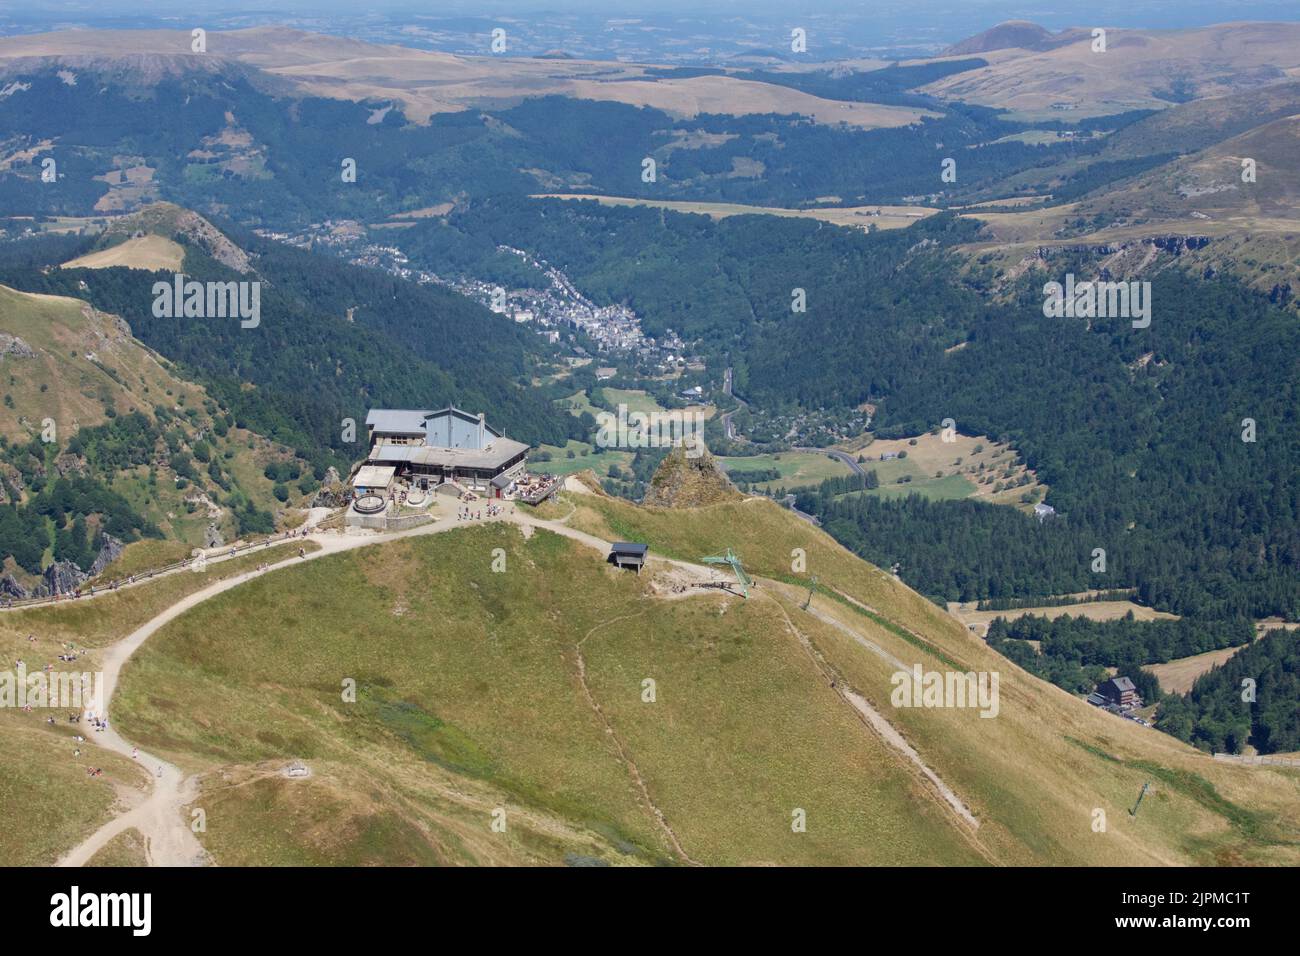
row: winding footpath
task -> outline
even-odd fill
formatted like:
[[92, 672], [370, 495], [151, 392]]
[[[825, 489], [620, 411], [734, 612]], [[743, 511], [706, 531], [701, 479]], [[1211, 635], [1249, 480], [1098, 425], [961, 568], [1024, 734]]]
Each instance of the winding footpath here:
[[[520, 511], [471, 522], [460, 521], [451, 513], [419, 527], [397, 532], [316, 532], [294, 540], [312, 542], [318, 550], [281, 559], [262, 569], [254, 569], [215, 582], [183, 598], [108, 648], [102, 661], [104, 701], [92, 701], [85, 709], [110, 720], [105, 731], [91, 731], [88, 741], [130, 759], [134, 757], [152, 779], [152, 787], [139, 803], [107, 822], [59, 860], [58, 866], [82, 866], [122, 832], [134, 828], [143, 834], [147, 861], [150, 866], [204, 866], [212, 862], [191, 828], [183, 810], [199, 795], [199, 779], [156, 755], [138, 751], [111, 726], [111, 702], [123, 667], [153, 634], [197, 605], [277, 569], [361, 548], [444, 531], [472, 524], [507, 522], [520, 526], [526, 536], [539, 527], [608, 554], [611, 543], [565, 524], [571, 514], [557, 520], [541, 519]], [[947, 805], [967, 822], [978, 825], [960, 799], [935, 775], [891, 725], [863, 701], [840, 695], [872, 729], [922, 770]], [[652, 798], [625, 746], [617, 738], [614, 742], [654, 817], [681, 859], [694, 864]], [[698, 581], [718, 581], [715, 568], [656, 555], [652, 561], [687, 572]], [[885, 656], [884, 650], [834, 619], [815, 613], [820, 619], [851, 634], [870, 651]], [[802, 642], [806, 639], [786, 614], [787, 623]], [[603, 721], [605, 716], [588, 691], [589, 702]], [[218, 563], [225, 559], [209, 559], [208, 567]], [[584, 670], [579, 642], [579, 668]], [[584, 689], [586, 673], [580, 673]]]

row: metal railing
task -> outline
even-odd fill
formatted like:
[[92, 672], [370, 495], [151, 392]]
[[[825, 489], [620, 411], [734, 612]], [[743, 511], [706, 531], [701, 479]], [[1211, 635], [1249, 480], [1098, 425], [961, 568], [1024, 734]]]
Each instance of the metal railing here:
[[0, 610], [18, 610], [67, 603], [115, 592], [179, 570], [192, 570], [197, 573], [205, 570], [209, 564], [223, 562], [242, 554], [285, 541], [305, 538], [306, 534], [291, 530], [253, 542], [212, 549], [203, 549], [205, 553], [176, 562], [97, 585], [86, 585], [72, 592], [62, 592], [40, 597], [0, 600]]

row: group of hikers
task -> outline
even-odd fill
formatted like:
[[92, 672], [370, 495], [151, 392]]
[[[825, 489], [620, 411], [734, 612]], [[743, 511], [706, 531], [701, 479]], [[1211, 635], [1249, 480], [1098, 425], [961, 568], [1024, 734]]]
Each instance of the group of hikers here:
[[[484, 516], [482, 509], [473, 509], [463, 506], [458, 510], [457, 517], [458, 520], [481, 520]], [[505, 512], [502, 506], [489, 503], [486, 507], [488, 518], [499, 516]], [[510, 512], [513, 514], [513, 505]]]

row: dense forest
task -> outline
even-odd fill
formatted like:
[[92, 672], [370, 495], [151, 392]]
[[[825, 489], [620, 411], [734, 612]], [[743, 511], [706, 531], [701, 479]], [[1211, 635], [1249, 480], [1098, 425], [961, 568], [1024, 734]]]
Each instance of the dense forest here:
[[[737, 390], [757, 406], [852, 407], [870, 400], [877, 408], [872, 428], [883, 438], [921, 434], [951, 416], [961, 432], [1012, 444], [1049, 492], [1058, 517], [1044, 522], [1008, 509], [973, 502], [877, 501], [868, 497], [822, 496], [811, 508], [840, 540], [878, 564], [902, 563], [904, 579], [935, 598], [950, 600], [1053, 594], [1095, 588], [1134, 587], [1141, 603], [1206, 618], [1300, 613], [1300, 500], [1292, 477], [1300, 466], [1300, 433], [1295, 426], [1300, 333], [1289, 316], [1231, 280], [1167, 274], [1153, 282], [1151, 327], [1133, 330], [1128, 319], [1048, 320], [1042, 314], [1041, 273], [1023, 283], [1009, 302], [991, 302], [963, 285], [945, 247], [970, 236], [971, 223], [939, 216], [904, 231], [865, 235], [804, 222], [738, 217], [715, 223], [703, 217], [553, 203], [524, 206], [484, 201], [442, 224], [411, 229], [413, 254], [433, 256], [460, 231], [523, 245], [564, 269], [599, 301], [625, 301], [642, 314], [648, 332], [668, 328], [701, 341], [712, 366], [733, 365]], [[808, 312], [790, 312], [790, 288], [807, 286]], [[1105, 550], [1105, 571], [1092, 571], [1094, 550]], [[1085, 266], [1061, 261], [1059, 273]]]
[[52, 561], [70, 561], [85, 571], [91, 567], [103, 543], [105, 532], [126, 543], [144, 536], [159, 537], [159, 529], [137, 512], [126, 499], [109, 488], [105, 480], [92, 476], [46, 477], [43, 467], [48, 450], [38, 441], [22, 446], [0, 441], [0, 459], [21, 471], [29, 495], [26, 504], [19, 504], [18, 490], [5, 481], [3, 501], [0, 505], [0, 563], [11, 557], [20, 568], [32, 574], [43, 572], [46, 550], [52, 550]]
[[1160, 663], [1209, 651], [1249, 644], [1254, 637], [1254, 627], [1249, 620], [1210, 621], [1190, 619], [1138, 621], [1130, 612], [1122, 619], [1101, 621], [1065, 614], [1055, 618], [1027, 615], [1009, 620], [998, 617], [989, 626], [988, 641], [995, 644], [1005, 640], [1040, 641], [1039, 652], [1045, 657], [1069, 660], [1084, 666], [1095, 665], [1115, 667], [1125, 674], [1144, 665]]
[[[538, 401], [521, 387], [535, 363], [550, 357], [540, 338], [463, 297], [439, 287], [424, 286], [231, 230], [242, 246], [255, 257], [258, 279], [262, 284], [260, 326], [243, 330], [236, 320], [177, 320], [153, 316], [153, 282], [172, 277], [119, 268], [96, 270], [45, 270], [8, 264], [27, 260], [20, 242], [0, 247], [0, 282], [25, 290], [84, 298], [100, 309], [124, 317], [138, 338], [177, 363], [234, 415], [235, 423], [295, 448], [302, 458], [346, 468], [358, 455], [365, 438], [364, 420], [369, 407], [436, 407], [450, 403], [487, 412], [494, 424], [523, 441], [561, 443], [580, 434], [579, 422], [545, 401]], [[194, 250], [184, 264], [187, 276], [200, 280], [229, 281], [244, 278]], [[357, 423], [353, 442], [344, 442], [343, 421], [350, 418]]]
[[1165, 696], [1157, 713], [1157, 727], [1202, 749], [1213, 752], [1239, 753], [1247, 743], [1263, 754], [1300, 752], [1300, 643], [1294, 630], [1277, 629], [1235, 654], [1229, 661], [1199, 678], [1186, 696]]
[[1113, 673], [1131, 678], [1144, 705], [1170, 700], [1164, 693], [1155, 674], [1143, 667], [1209, 651], [1249, 644], [1256, 634], [1250, 620], [1211, 621], [1190, 619], [1138, 621], [1131, 612], [1121, 619], [1101, 621], [1066, 614], [1053, 619], [1030, 614], [1009, 620], [1000, 617], [991, 621], [986, 637], [990, 646], [1028, 671], [1073, 693], [1088, 693]]

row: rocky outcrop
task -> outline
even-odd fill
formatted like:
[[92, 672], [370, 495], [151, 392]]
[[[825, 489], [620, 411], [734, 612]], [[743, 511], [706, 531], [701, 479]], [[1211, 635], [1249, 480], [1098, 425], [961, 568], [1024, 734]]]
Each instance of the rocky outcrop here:
[[322, 485], [311, 501], [310, 507], [340, 508], [344, 505], [348, 491], [347, 487], [342, 481], [336, 468], [330, 466], [326, 471]]
[[88, 580], [88, 575], [71, 561], [64, 560], [55, 562], [46, 568], [43, 576], [49, 593], [53, 595], [72, 593]]
[[35, 351], [21, 339], [11, 334], [0, 332], [0, 357], [35, 358]]
[[195, 212], [187, 210], [178, 216], [176, 223], [177, 234], [202, 248], [213, 258], [222, 264], [240, 273], [248, 273], [251, 269], [248, 255], [207, 220]]
[[72, 477], [83, 477], [89, 474], [89, 468], [87, 460], [82, 456], [72, 454], [64, 451], [56, 457], [53, 466], [56, 475], [61, 478]]
[[31, 592], [14, 578], [13, 574], [6, 574], [0, 577], [0, 598], [7, 598], [21, 600], [25, 599], [31, 596]]
[[660, 465], [652, 479], [643, 504], [656, 507], [699, 507], [728, 501], [739, 500], [743, 497], [716, 464], [713, 457], [701, 444], [688, 457], [686, 449], [680, 446], [671, 450]]
[[89, 572], [89, 577], [94, 578], [101, 574], [107, 566], [120, 557], [124, 550], [124, 544], [119, 540], [105, 532], [102, 538], [101, 548]]
[[212, 521], [205, 530], [204, 539], [204, 549], [208, 548], [219, 547], [225, 544], [224, 537], [216, 523]]

